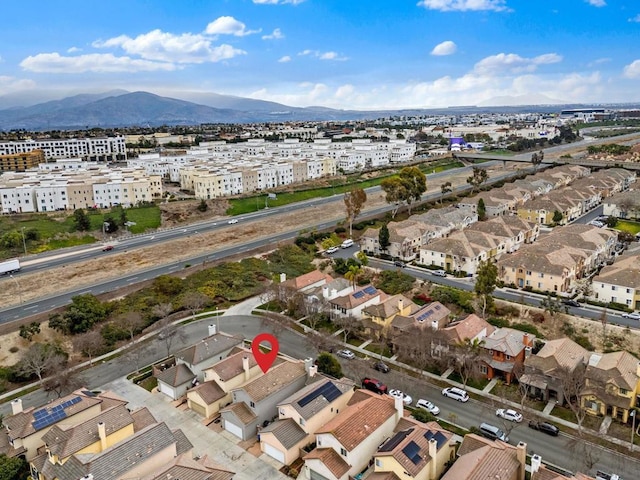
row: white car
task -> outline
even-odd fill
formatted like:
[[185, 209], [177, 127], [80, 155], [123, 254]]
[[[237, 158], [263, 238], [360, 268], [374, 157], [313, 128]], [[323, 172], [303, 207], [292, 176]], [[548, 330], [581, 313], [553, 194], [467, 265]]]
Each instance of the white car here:
[[436, 276], [442, 277], [446, 277], [446, 273], [445, 270], [434, 270], [436, 271], [432, 271], [432, 274]]
[[238, 223], [238, 220], [236, 219], [230, 219], [228, 222], [228, 224], [234, 224]]
[[354, 359], [356, 358], [355, 354], [351, 351], [347, 349], [342, 349], [344, 350], [339, 350], [336, 354], [336, 355], [349, 360]]
[[469, 399], [469, 395], [465, 390], [455, 387], [449, 387], [442, 390], [442, 395], [455, 400], [462, 402], [467, 402]]
[[339, 251], [339, 248], [336, 246], [334, 246], [329, 248], [324, 252], [327, 254], [331, 254], [335, 253]]
[[496, 416], [503, 418], [510, 421], [519, 423], [522, 422], [523, 418], [522, 414], [512, 409], [497, 409], [496, 412]]
[[434, 415], [438, 415], [440, 412], [440, 408], [435, 405], [429, 401], [424, 399], [419, 399], [416, 404], [416, 407], [424, 409]]
[[640, 320], [640, 313], [634, 311], [634, 312], [627, 313], [623, 313], [622, 316], [622, 317], [631, 319], [636, 320]]
[[402, 399], [404, 404], [409, 406], [412, 402], [412, 397], [408, 395], [397, 389], [391, 389], [388, 394], [395, 398], [400, 398]]

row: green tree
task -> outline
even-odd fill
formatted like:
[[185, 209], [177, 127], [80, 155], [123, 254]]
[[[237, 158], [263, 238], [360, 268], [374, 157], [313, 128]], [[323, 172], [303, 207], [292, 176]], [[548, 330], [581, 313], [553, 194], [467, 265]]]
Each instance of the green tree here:
[[331, 354], [326, 352], [323, 352], [318, 355], [316, 362], [318, 368], [318, 372], [325, 374], [338, 379], [343, 377], [341, 366], [338, 360]]
[[481, 197], [478, 201], [477, 210], [478, 217], [481, 221], [482, 220], [486, 219], [486, 209], [484, 201]]
[[390, 245], [390, 235], [389, 230], [387, 224], [385, 224], [380, 228], [378, 237], [380, 249], [382, 251], [386, 251]]
[[75, 210], [73, 215], [74, 219], [73, 220], [76, 231], [90, 231], [91, 227], [90, 219], [82, 208]]
[[411, 414], [413, 418], [421, 422], [425, 423], [433, 421], [436, 421], [437, 419], [433, 414], [426, 410], [421, 408], [416, 408]]
[[534, 167], [534, 172], [537, 171], [537, 170], [543, 159], [543, 153], [541, 150], [540, 153], [533, 153], [531, 157], [531, 162]]
[[153, 282], [152, 287], [157, 296], [163, 298], [172, 298], [178, 296], [184, 289], [184, 281], [180, 278], [167, 275], [159, 275]]
[[472, 169], [472, 175], [467, 178], [467, 182], [472, 186], [472, 193], [476, 191], [488, 178], [488, 174], [486, 169], [474, 166]]
[[563, 217], [563, 215], [560, 211], [556, 210], [555, 210], [552, 217], [552, 221], [557, 224], [562, 221]]
[[617, 226], [618, 220], [615, 216], [609, 216], [606, 221], [606, 223], [607, 227], [611, 228], [615, 228]]
[[108, 313], [108, 307], [104, 304], [92, 294], [84, 294], [82, 295], [74, 296], [71, 303], [62, 315], [57, 314], [50, 317], [50, 327], [65, 334], [73, 335], [83, 333], [91, 329], [95, 324], [104, 321]]
[[404, 186], [405, 192], [403, 200], [407, 205], [409, 213], [411, 215], [411, 206], [414, 201], [419, 201], [427, 189], [425, 174], [417, 167], [413, 166], [414, 167], [405, 167], [401, 169], [399, 176]]
[[366, 253], [362, 251], [360, 251], [356, 253], [356, 257], [360, 264], [365, 267], [368, 265], [369, 261], [369, 259]]
[[346, 208], [347, 220], [349, 223], [349, 230], [350, 238], [352, 235], [352, 226], [355, 219], [361, 212], [367, 199], [366, 192], [361, 188], [355, 187], [344, 194], [344, 203]]
[[444, 182], [446, 183], [441, 184], [441, 194], [440, 203], [442, 204], [444, 196], [448, 193], [453, 191], [452, 187], [452, 183], [450, 181]]
[[36, 334], [40, 333], [40, 323], [34, 321], [29, 324], [21, 325], [19, 331], [19, 336], [29, 341], [31, 341]]
[[383, 180], [380, 185], [381, 189], [385, 192], [385, 201], [389, 204], [395, 204], [395, 207], [391, 210], [392, 219], [396, 215], [402, 200], [404, 193], [404, 186], [400, 178], [396, 176], [392, 176]]
[[0, 457], [0, 480], [15, 480], [27, 478], [29, 471], [29, 467], [26, 461], [21, 457], [9, 457], [3, 453]]
[[344, 274], [345, 278], [351, 282], [354, 288], [356, 288], [357, 282], [357, 280], [359, 276], [362, 272], [362, 268], [359, 264], [357, 265], [353, 265], [349, 266], [348, 271]]
[[560, 300], [547, 294], [547, 297], [541, 301], [540, 305], [542, 306], [544, 311], [549, 313], [551, 317], [555, 317], [556, 314], [561, 312], [568, 313], [568, 306], [563, 304]]
[[117, 231], [119, 227], [118, 228], [118, 224], [114, 218], [110, 215], [109, 215], [104, 218], [103, 223], [103, 227], [105, 232], [108, 233], [113, 233]]
[[201, 212], [205, 212], [208, 210], [208, 206], [205, 200], [203, 198], [200, 203], [197, 207], [197, 210]]
[[475, 293], [483, 300], [482, 317], [485, 318], [487, 305], [492, 301], [491, 295], [495, 289], [497, 281], [498, 270], [496, 264], [489, 260], [481, 261], [478, 267], [474, 289]]

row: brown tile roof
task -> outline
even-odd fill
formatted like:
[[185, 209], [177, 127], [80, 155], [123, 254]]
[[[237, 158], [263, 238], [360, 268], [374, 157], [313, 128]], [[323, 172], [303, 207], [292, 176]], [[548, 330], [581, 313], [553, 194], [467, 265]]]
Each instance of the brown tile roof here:
[[418, 310], [420, 307], [403, 294], [396, 294], [375, 305], [370, 305], [364, 308], [363, 312], [368, 314], [368, 315], [385, 319], [395, 315], [399, 314], [399, 302], [402, 301], [403, 305], [403, 309], [410, 308], [410, 314]]
[[243, 373], [244, 372], [243, 363], [243, 358], [248, 356], [249, 362], [249, 369], [257, 365], [255, 358], [251, 350], [243, 349], [238, 352], [230, 354], [228, 357], [220, 361], [208, 368], [210, 370], [216, 373], [222, 380], [226, 381], [235, 377]]
[[[498, 478], [502, 480], [517, 480], [521, 478], [520, 474], [526, 466], [518, 461], [517, 454], [517, 448], [503, 442], [488, 440], [473, 434], [468, 434], [464, 438], [458, 452], [459, 458], [441, 479], [444, 480], [482, 480]], [[465, 446], [466, 441], [473, 444]]]
[[185, 453], [174, 458], [168, 464], [164, 465], [158, 470], [146, 476], [140, 477], [140, 480], [166, 480], [170, 479], [189, 480], [230, 480], [234, 477], [234, 472], [226, 470], [218, 465], [214, 464], [206, 456], [197, 461], [191, 458]]
[[340, 478], [346, 474], [351, 467], [336, 451], [331, 448], [316, 448], [302, 458], [305, 460], [310, 459], [318, 459], [329, 469], [336, 478]]
[[290, 449], [305, 438], [306, 438], [307, 434], [296, 421], [290, 418], [281, 420], [277, 420], [261, 430], [261, 433], [269, 432], [273, 434], [276, 439], [281, 443], [284, 448]]
[[257, 418], [251, 409], [243, 402], [239, 402], [230, 405], [221, 410], [222, 413], [228, 411], [234, 413], [238, 420], [244, 424], [242, 425], [247, 425]]
[[568, 337], [547, 341], [537, 354], [529, 356], [525, 361], [525, 366], [530, 366], [538, 369], [546, 374], [550, 374], [560, 368], [567, 368], [572, 370], [581, 363], [585, 363], [590, 353]]
[[589, 360], [589, 364], [585, 373], [585, 377], [602, 385], [609, 383], [613, 383], [616, 387], [634, 391], [639, 380], [636, 369], [639, 362], [637, 358], [631, 354], [625, 351], [620, 351], [602, 354], [592, 354]]
[[367, 475], [367, 480], [402, 480], [393, 472], [374, 472], [374, 473], [368, 476]]
[[593, 280], [593, 284], [599, 282], [624, 287], [636, 289], [640, 289], [640, 254], [630, 254], [626, 252], [622, 256], [617, 258], [614, 264], [605, 266]]
[[137, 432], [143, 429], [152, 424], [158, 423], [146, 406], [131, 412], [131, 415], [134, 421], [133, 428], [134, 426], [134, 432]]
[[486, 329], [486, 335], [489, 335], [496, 329], [485, 320], [474, 314], [470, 314], [465, 318], [442, 329], [450, 343], [460, 343], [474, 338], [484, 329]]
[[245, 385], [241, 388], [257, 403], [276, 392], [306, 375], [305, 366], [303, 362], [295, 361], [286, 361], [278, 365], [271, 367], [267, 373], [256, 378]]
[[323, 426], [316, 432], [317, 434], [324, 433], [332, 434], [337, 440], [346, 450], [351, 451], [373, 432], [375, 431], [389, 419], [395, 415], [396, 411], [393, 398], [388, 396], [377, 396], [369, 395], [368, 398], [364, 398], [356, 403], [352, 403], [356, 394], [354, 394], [346, 409]]
[[330, 300], [330, 303], [348, 309], [352, 309], [367, 302], [373, 298], [378, 297], [380, 302], [386, 300], [387, 294], [380, 290], [374, 288], [375, 292], [370, 294], [363, 291], [370, 286], [366, 286], [360, 288], [349, 294]]
[[230, 335], [220, 332], [206, 338], [194, 345], [187, 347], [176, 354], [175, 357], [182, 360], [190, 365], [197, 365], [206, 360], [210, 359], [231, 348], [237, 345], [243, 345], [244, 337], [240, 335]]
[[167, 369], [156, 374], [157, 380], [174, 387], [180, 386], [188, 382], [192, 382], [196, 375], [191, 371], [187, 365], [180, 363], [168, 368]]
[[207, 405], [209, 405], [225, 396], [226, 392], [220, 388], [218, 384], [214, 381], [209, 381], [201, 384], [197, 386], [190, 390], [190, 392], [196, 392], [202, 399]]
[[536, 337], [534, 335], [524, 332], [506, 327], [502, 327], [497, 329], [484, 339], [483, 347], [488, 350], [493, 350], [502, 352], [513, 357], [517, 356], [527, 346], [532, 346]]
[[331, 282], [333, 279], [333, 277], [329, 275], [318, 270], [315, 270], [291, 279], [286, 280], [280, 284], [286, 287], [292, 288], [296, 290], [300, 290], [310, 286], [311, 285], [322, 282], [324, 284]]

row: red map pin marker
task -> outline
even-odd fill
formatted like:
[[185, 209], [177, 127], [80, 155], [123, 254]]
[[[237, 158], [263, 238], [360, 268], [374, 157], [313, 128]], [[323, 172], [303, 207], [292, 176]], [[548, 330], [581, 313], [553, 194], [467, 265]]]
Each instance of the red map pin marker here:
[[[251, 346], [253, 355], [265, 375], [275, 360], [277, 356], [279, 348], [279, 344], [276, 337], [267, 333], [261, 333], [254, 338]], [[262, 352], [260, 349], [260, 343], [265, 341], [270, 344], [271, 350], [267, 352]]]

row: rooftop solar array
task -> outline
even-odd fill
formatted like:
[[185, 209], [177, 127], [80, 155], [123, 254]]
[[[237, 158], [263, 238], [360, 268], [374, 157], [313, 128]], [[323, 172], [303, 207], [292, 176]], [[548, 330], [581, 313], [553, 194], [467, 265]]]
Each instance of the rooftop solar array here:
[[403, 449], [402, 451], [413, 463], [417, 465], [421, 459], [420, 452], [420, 448], [414, 441], [410, 441]]
[[428, 440], [435, 439], [436, 441], [437, 449], [441, 449], [440, 448], [447, 440], [445, 436], [442, 432], [435, 432], [435, 433], [429, 430], [424, 435], [424, 437]]
[[364, 291], [356, 291], [353, 295], [354, 298], [358, 299], [364, 296], [365, 295]]
[[331, 382], [327, 382], [311, 392], [297, 402], [300, 407], [304, 407], [313, 401], [317, 398], [323, 396], [329, 404], [330, 403], [341, 395], [341, 391]]
[[434, 313], [433, 310], [434, 309], [429, 309], [429, 310], [423, 313], [416, 318], [416, 319], [418, 322], [422, 322], [424, 321], [430, 316]]
[[366, 286], [368, 287], [365, 287], [364, 291], [366, 294], [373, 295], [377, 293], [377, 289], [375, 287], [371, 286]]
[[77, 396], [60, 404], [50, 408], [45, 408], [35, 411], [33, 415], [34, 419], [32, 426], [36, 431], [46, 427], [66, 418], [66, 414], [65, 409], [81, 401], [83, 399], [79, 396]]
[[414, 429], [409, 429], [407, 430], [401, 431], [397, 433], [388, 441], [381, 446], [378, 451], [381, 452], [388, 452], [394, 450]]

